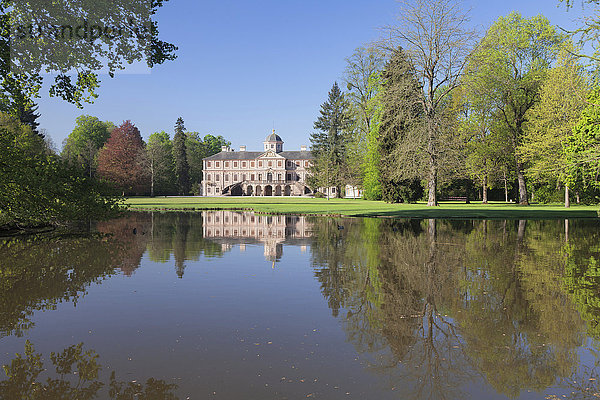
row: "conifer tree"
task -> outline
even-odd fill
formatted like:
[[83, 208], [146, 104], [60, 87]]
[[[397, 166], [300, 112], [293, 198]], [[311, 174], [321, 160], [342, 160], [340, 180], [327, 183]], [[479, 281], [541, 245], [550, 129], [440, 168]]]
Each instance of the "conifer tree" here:
[[313, 186], [322, 187], [328, 187], [333, 186], [337, 189], [336, 193], [340, 195], [343, 178], [344, 165], [346, 161], [346, 152], [349, 139], [349, 130], [352, 124], [350, 106], [336, 81], [329, 93], [327, 101], [321, 105], [320, 115], [314, 123], [315, 132], [310, 136], [312, 153], [316, 157], [311, 169]]
[[175, 168], [177, 180], [178, 191], [179, 195], [188, 195], [190, 191], [189, 166], [187, 158], [186, 139], [184, 121], [180, 116], [175, 123], [175, 134], [173, 140], [173, 148], [175, 163]]
[[426, 178], [427, 165], [428, 161], [426, 156], [427, 140], [424, 121], [423, 109], [421, 105], [422, 94], [420, 86], [415, 76], [415, 70], [401, 48], [397, 48], [393, 53], [382, 74], [381, 110], [378, 141], [380, 160], [379, 166], [382, 198], [388, 202], [410, 202], [418, 200], [423, 192], [420, 182], [420, 178]]

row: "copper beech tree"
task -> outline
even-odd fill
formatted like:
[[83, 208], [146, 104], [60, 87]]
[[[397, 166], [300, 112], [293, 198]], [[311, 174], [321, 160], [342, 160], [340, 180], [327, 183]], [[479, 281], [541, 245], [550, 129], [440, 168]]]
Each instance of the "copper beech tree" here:
[[129, 120], [113, 130], [107, 142], [100, 152], [98, 158], [98, 175], [102, 178], [112, 183], [123, 192], [123, 196], [127, 193], [143, 193], [148, 185], [148, 174], [146, 166], [146, 158], [144, 150], [145, 146], [138, 129]]

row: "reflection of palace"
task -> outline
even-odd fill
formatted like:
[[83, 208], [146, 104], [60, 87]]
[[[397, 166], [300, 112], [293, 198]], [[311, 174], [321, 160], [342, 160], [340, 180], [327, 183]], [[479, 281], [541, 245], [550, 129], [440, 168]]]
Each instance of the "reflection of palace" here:
[[226, 211], [207, 211], [203, 213], [203, 233], [205, 238], [221, 244], [226, 251], [233, 245], [238, 243], [243, 252], [246, 244], [263, 244], [265, 258], [270, 261], [275, 261], [280, 259], [283, 253], [283, 243], [302, 246], [304, 250], [309, 243], [312, 236], [311, 224], [306, 221], [305, 217], [280, 215], [271, 216], [265, 215], [257, 215], [252, 212]]

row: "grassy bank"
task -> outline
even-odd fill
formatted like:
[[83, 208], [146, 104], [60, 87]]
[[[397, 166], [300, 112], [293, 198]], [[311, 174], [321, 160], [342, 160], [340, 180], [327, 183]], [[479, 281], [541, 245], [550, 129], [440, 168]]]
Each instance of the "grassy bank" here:
[[388, 204], [383, 202], [348, 199], [330, 199], [275, 197], [232, 197], [218, 198], [196, 197], [157, 197], [153, 198], [129, 198], [126, 203], [131, 210], [204, 210], [229, 209], [250, 210], [261, 213], [291, 214], [332, 215], [372, 217], [421, 218], [497, 218], [520, 219], [573, 218], [599, 218], [599, 206], [573, 206], [567, 209], [560, 205], [540, 205], [524, 206], [502, 203], [493, 203], [485, 205], [476, 202], [469, 204], [454, 202], [443, 202], [439, 207], [427, 207], [425, 203], [411, 204]]

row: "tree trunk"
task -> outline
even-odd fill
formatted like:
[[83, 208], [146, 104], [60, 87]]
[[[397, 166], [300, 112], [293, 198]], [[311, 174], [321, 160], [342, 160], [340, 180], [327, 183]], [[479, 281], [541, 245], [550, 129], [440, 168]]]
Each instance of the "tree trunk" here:
[[[435, 134], [433, 124], [433, 113], [430, 111], [428, 114], [428, 147], [430, 170], [429, 174], [428, 189], [428, 206], [438, 206], [437, 197], [437, 172], [438, 174], [437, 166], [436, 151], [434, 142]], [[430, 105], [429, 110], [432, 110], [434, 108]]]
[[569, 208], [570, 206], [569, 189], [569, 187], [567, 183], [565, 186], [565, 208]]
[[568, 243], [569, 239], [569, 220], [567, 219], [565, 219], [565, 242]]
[[529, 205], [527, 191], [525, 178], [523, 172], [523, 168], [521, 163], [517, 162], [517, 174], [519, 189], [519, 204], [524, 205]]
[[151, 179], [151, 197], [155, 197], [154, 186], [155, 182], [155, 178], [154, 167], [153, 161], [152, 160], [150, 165]]
[[505, 198], [505, 202], [507, 203], [509, 202], [508, 195], [508, 191], [507, 180], [506, 173], [504, 170], [503, 174], [504, 176], [504, 180]]
[[576, 203], [579, 204], [580, 204], [580, 197], [579, 192], [576, 192]]
[[482, 203], [484, 204], [488, 204], [488, 200], [487, 181], [487, 176], [485, 176], [483, 181], [483, 185], [482, 192], [483, 198]]

